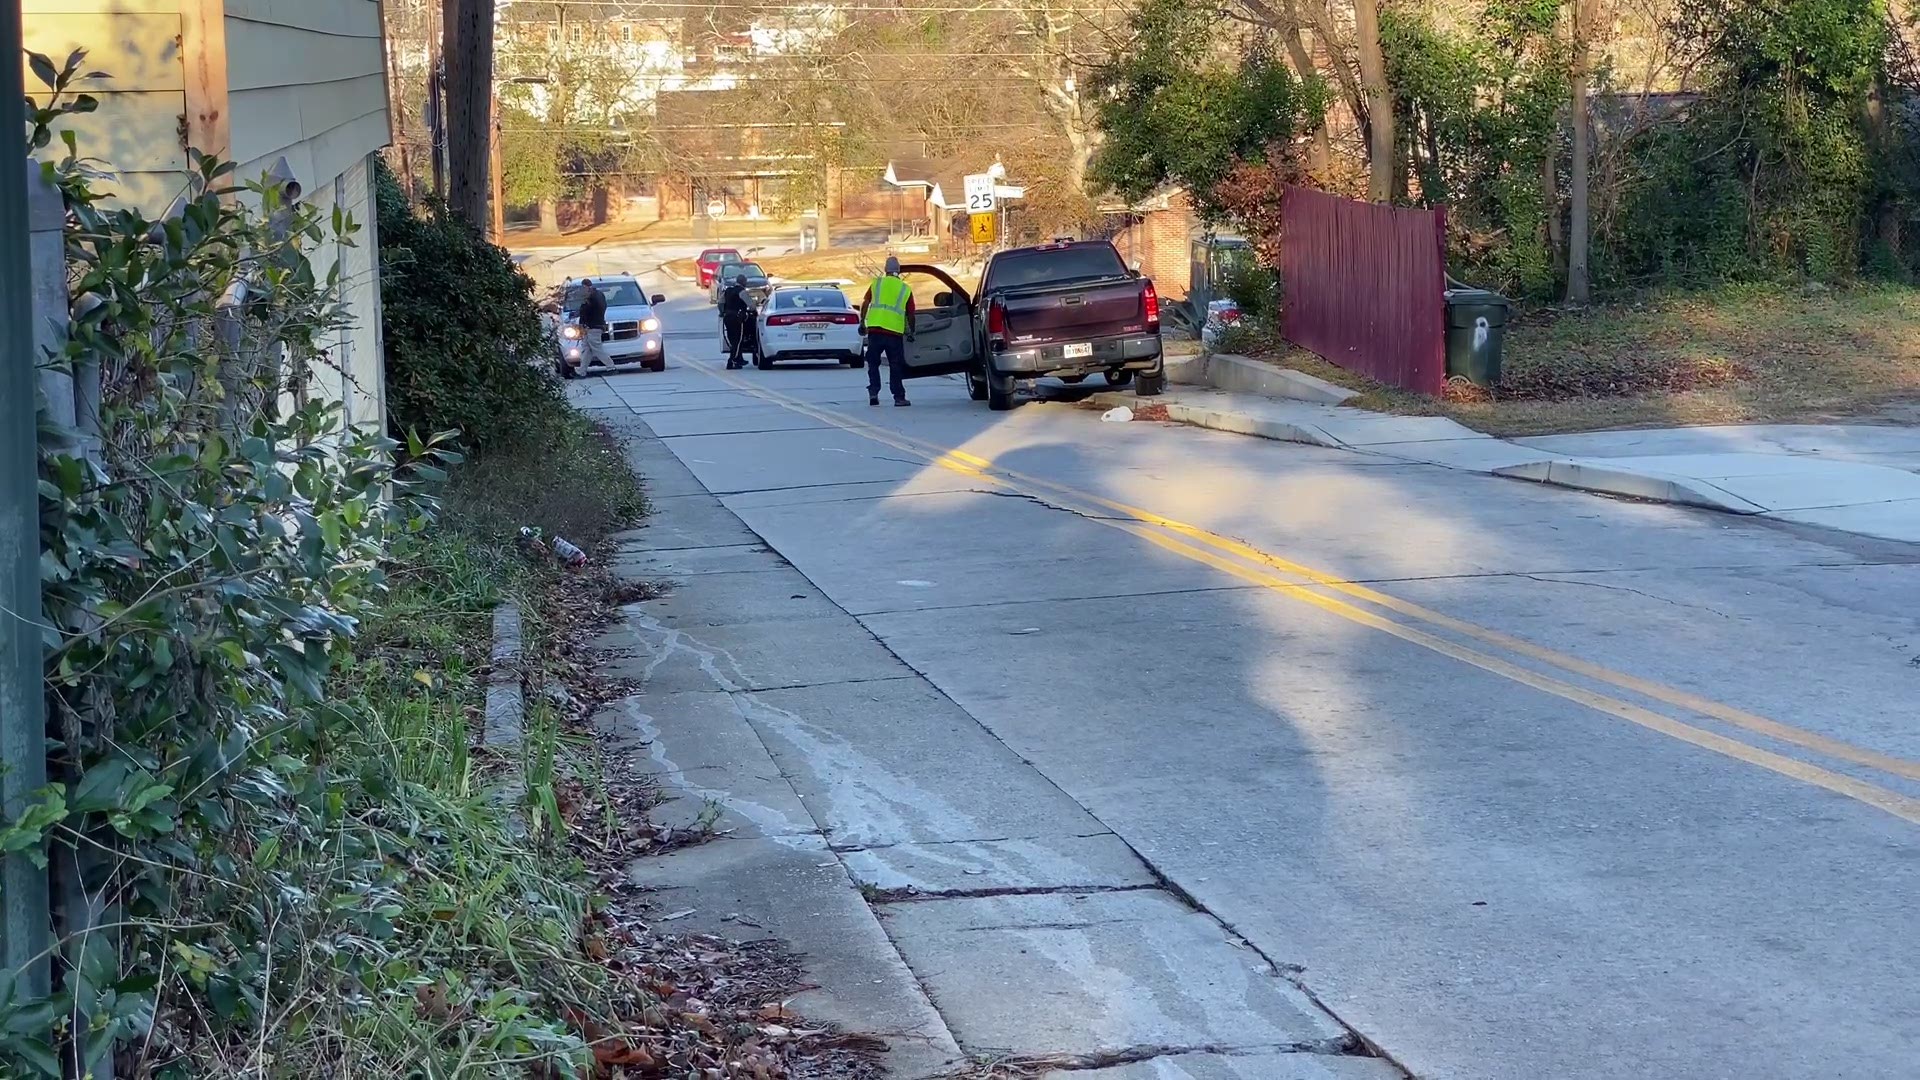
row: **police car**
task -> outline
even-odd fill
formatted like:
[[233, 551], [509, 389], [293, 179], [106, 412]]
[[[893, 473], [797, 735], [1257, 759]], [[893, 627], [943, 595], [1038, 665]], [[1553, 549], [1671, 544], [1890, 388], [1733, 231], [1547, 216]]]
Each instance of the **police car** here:
[[756, 311], [757, 324], [755, 366], [765, 369], [780, 361], [816, 360], [836, 362], [858, 367], [863, 361], [864, 340], [859, 333], [859, 313], [839, 287], [830, 283], [787, 283], [773, 286]]

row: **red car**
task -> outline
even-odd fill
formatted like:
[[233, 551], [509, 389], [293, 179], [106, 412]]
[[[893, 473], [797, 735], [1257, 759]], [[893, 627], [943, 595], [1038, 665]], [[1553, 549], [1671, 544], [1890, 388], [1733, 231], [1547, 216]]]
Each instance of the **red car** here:
[[697, 267], [698, 286], [703, 289], [709, 289], [715, 276], [723, 265], [740, 263], [744, 261], [740, 252], [735, 249], [712, 248], [701, 252], [696, 263]]

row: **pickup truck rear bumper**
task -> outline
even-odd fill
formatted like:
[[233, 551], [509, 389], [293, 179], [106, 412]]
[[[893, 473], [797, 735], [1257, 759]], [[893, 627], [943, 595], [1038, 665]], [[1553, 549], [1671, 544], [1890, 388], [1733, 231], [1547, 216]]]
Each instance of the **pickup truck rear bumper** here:
[[1140, 334], [1100, 339], [1085, 343], [1091, 345], [1091, 356], [1070, 358], [1066, 356], [1067, 343], [1058, 343], [1028, 347], [1014, 346], [992, 353], [991, 362], [997, 373], [1025, 378], [1086, 374], [1115, 369], [1154, 373], [1161, 369], [1162, 341], [1159, 334]]

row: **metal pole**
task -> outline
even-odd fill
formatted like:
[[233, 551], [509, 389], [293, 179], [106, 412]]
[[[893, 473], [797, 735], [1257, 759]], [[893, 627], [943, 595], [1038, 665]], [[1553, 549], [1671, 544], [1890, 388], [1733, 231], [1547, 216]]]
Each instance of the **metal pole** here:
[[[37, 367], [34, 342], [24, 135], [21, 8], [17, 0], [0, 0], [0, 54], [10, 59], [0, 65], [0, 814], [10, 821], [19, 815], [31, 795], [46, 783], [46, 734], [43, 710], [36, 413]], [[49, 900], [47, 875], [17, 854], [0, 863], [0, 977], [15, 976], [15, 997], [33, 999], [49, 992]]]

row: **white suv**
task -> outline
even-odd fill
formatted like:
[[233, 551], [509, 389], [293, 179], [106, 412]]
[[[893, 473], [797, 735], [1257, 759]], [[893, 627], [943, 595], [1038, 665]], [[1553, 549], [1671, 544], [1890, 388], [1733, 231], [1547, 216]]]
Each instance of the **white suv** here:
[[[652, 308], [666, 301], [662, 295], [647, 296], [636, 278], [629, 273], [568, 280], [560, 287], [560, 312], [556, 333], [558, 345], [556, 367], [563, 378], [589, 373], [589, 367], [604, 372], [642, 369], [654, 372], [666, 369], [661, 320]], [[589, 365], [583, 330], [578, 323], [579, 309], [586, 296], [585, 281], [590, 280], [606, 298], [607, 308], [602, 343], [606, 363]]]

